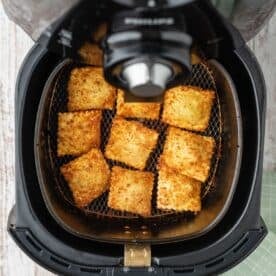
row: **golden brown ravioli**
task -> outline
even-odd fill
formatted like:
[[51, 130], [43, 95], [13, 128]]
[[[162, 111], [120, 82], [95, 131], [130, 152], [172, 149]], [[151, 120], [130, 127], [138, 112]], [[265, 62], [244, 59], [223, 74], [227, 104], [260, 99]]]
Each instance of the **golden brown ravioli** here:
[[215, 141], [213, 137], [210, 137], [199, 135], [186, 131], [173, 127], [169, 127], [165, 143], [163, 152], [159, 160], [160, 166], [165, 165], [180, 172], [181, 173], [187, 176], [195, 179], [202, 182], [206, 181], [209, 175], [211, 164], [212, 157], [215, 149]]
[[205, 131], [208, 127], [209, 122], [212, 108], [215, 97], [215, 92], [211, 90], [203, 90], [197, 87], [187, 86], [178, 86], [166, 91], [164, 99], [164, 105], [162, 117], [162, 121], [170, 125], [195, 131]]
[[103, 64], [103, 53], [98, 44], [91, 43], [87, 42], [85, 42], [79, 50], [78, 53], [83, 63], [84, 62], [86, 64], [96, 66], [102, 66]]
[[151, 202], [153, 185], [154, 181], [154, 177], [153, 173], [130, 170], [116, 166], [112, 168], [110, 183], [110, 189], [108, 201], [108, 207], [118, 210], [125, 211], [141, 215], [142, 216], [150, 216], [151, 212]]
[[159, 166], [158, 186], [157, 203], [157, 208], [167, 210], [184, 211], [188, 211], [197, 212], [201, 210], [201, 182], [194, 179], [186, 176], [164, 165]]
[[115, 103], [116, 97], [116, 88], [110, 85], [104, 78], [102, 69], [97, 67], [86, 66], [81, 68], [76, 68], [71, 71], [70, 77], [68, 85], [68, 110], [71, 111], [87, 110], [92, 109], [113, 109]]
[[82, 112], [78, 112], [58, 113], [58, 143], [57, 148], [58, 156], [69, 155], [79, 155], [83, 153], [88, 152], [91, 148], [100, 146], [101, 125], [102, 111], [86, 111]]
[[110, 135], [108, 143], [105, 151], [105, 155], [108, 159], [119, 161], [137, 169], [143, 170], [145, 167], [150, 154], [156, 146], [158, 138], [158, 134], [157, 132], [146, 127], [142, 124], [138, 122], [134, 121], [129, 121], [119, 118], [115, 118], [113, 121]]
[[100, 150], [96, 149], [91, 149], [89, 152], [81, 156], [66, 164], [61, 167], [61, 172], [68, 184], [72, 192], [76, 204], [80, 209], [86, 206], [105, 192], [108, 188], [108, 184], [110, 173], [109, 167], [104, 158]]
[[117, 115], [127, 118], [142, 118], [156, 120], [159, 118], [160, 109], [161, 105], [160, 103], [146, 102], [137, 102], [129, 103], [124, 101], [124, 91], [120, 90], [118, 90], [117, 99]]

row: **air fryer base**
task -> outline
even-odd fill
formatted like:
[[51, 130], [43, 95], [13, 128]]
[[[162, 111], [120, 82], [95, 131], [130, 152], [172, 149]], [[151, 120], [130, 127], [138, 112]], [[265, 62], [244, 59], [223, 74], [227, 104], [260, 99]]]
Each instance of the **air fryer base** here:
[[[266, 226], [260, 216], [256, 215], [254, 209], [259, 200], [258, 195], [258, 191], [253, 191], [253, 197], [242, 219], [220, 240], [201, 249], [192, 251], [188, 253], [174, 255], [174, 246], [176, 250], [183, 246], [182, 243], [177, 243], [166, 246], [164, 245], [152, 246], [152, 265], [148, 268], [127, 268], [123, 267], [123, 262], [124, 254], [122, 245], [113, 245], [94, 243], [91, 248], [93, 252], [86, 252], [74, 249], [66, 244], [61, 240], [55, 239], [40, 223], [35, 222], [30, 209], [24, 196], [23, 190], [22, 192], [20, 205], [13, 208], [10, 214], [8, 224], [8, 229], [10, 234], [19, 247], [31, 258], [39, 264], [50, 271], [64, 275], [155, 275], [212, 275], [216, 273], [221, 273], [233, 267], [244, 260], [247, 256], [255, 250], [267, 234]], [[104, 245], [112, 255], [114, 256], [109, 256], [100, 251]], [[166, 252], [167, 256], [159, 256], [155, 254], [161, 250]], [[261, 177], [259, 176], [255, 187], [257, 190], [261, 183]], [[17, 188], [22, 190], [22, 185], [18, 183]], [[20, 225], [17, 224], [18, 217], [20, 217]]]
[[[182, 243], [178, 243], [167, 245], [152, 246], [152, 263], [150, 267], [146, 268], [127, 268], [123, 266], [124, 252], [123, 245], [115, 245], [101, 244], [96, 242], [92, 244], [91, 248], [92, 252], [86, 252], [70, 247], [60, 239], [55, 239], [48, 230], [43, 227], [40, 223], [35, 221], [26, 199], [22, 190], [23, 186], [22, 183], [17, 183], [17, 192], [21, 191], [20, 201], [11, 211], [8, 222], [8, 230], [11, 236], [18, 246], [32, 259], [41, 266], [50, 271], [63, 275], [154, 275], [212, 275], [226, 271], [243, 261], [249, 255], [254, 251], [265, 237], [267, 233], [267, 229], [263, 221], [260, 216], [256, 215], [254, 208], [259, 204], [258, 191], [253, 191], [253, 197], [242, 219], [220, 240], [201, 249], [192, 251], [188, 253], [174, 255], [174, 246], [176, 252], [183, 246]], [[154, 253], [161, 251], [168, 253], [164, 256], [159, 256]], [[111, 256], [101, 250], [103, 246], [113, 255]], [[261, 183], [261, 176], [255, 186], [257, 190]]]
[[[41, 243], [36, 235], [32, 233], [31, 228], [20, 228], [14, 227], [15, 213], [14, 215], [14, 208], [9, 217], [9, 232], [19, 247], [31, 258], [36, 262], [45, 268], [55, 273], [59, 273], [63, 275], [119, 275], [167, 275], [207, 275], [225, 271], [236, 265], [246, 258], [257, 247], [267, 234], [267, 230], [262, 220], [260, 229], [249, 230], [242, 235], [239, 240], [235, 242], [230, 248], [226, 248], [223, 253], [219, 253], [218, 257], [212, 258], [204, 262], [185, 265], [185, 255], [181, 256], [183, 261], [177, 264], [162, 264], [162, 260], [154, 257], [152, 266], [145, 268], [129, 268], [123, 267], [122, 262], [123, 256], [118, 257], [114, 262], [107, 262], [104, 264], [101, 262], [93, 264], [90, 261], [87, 265], [76, 262], [76, 258], [70, 259], [66, 259], [54, 252], [47, 246]], [[69, 249], [62, 248], [65, 252]], [[39, 236], [46, 233], [40, 233]]]
[[[33, 128], [33, 120], [25, 121], [21, 118], [33, 118], [39, 99], [31, 89], [34, 85], [38, 89], [34, 92], [41, 91], [51, 70], [60, 60], [57, 56], [49, 55], [43, 47], [36, 45], [26, 59], [19, 74], [16, 93], [16, 171], [16, 204], [9, 216], [8, 229], [11, 235], [20, 248], [35, 261], [51, 271], [65, 275], [91, 274], [122, 275], [133, 272], [129, 275], [205, 275], [223, 272], [238, 264], [256, 248], [266, 235], [267, 230], [260, 216], [260, 201], [262, 176], [263, 144], [266, 97], [263, 78], [258, 65], [254, 57], [246, 47], [238, 49], [231, 55], [225, 55], [220, 61], [228, 71], [236, 72], [235, 66], [243, 66], [244, 70], [239, 70], [238, 74], [246, 74], [241, 78], [237, 78], [237, 85], [242, 91], [251, 90], [254, 100], [241, 98], [241, 106], [247, 105], [248, 112], [252, 112], [252, 119], [256, 120], [256, 137], [248, 137], [249, 133], [245, 133], [245, 151], [249, 155], [241, 172], [247, 176], [240, 184], [228, 213], [219, 225], [209, 233], [202, 237], [189, 242], [182, 242], [156, 245], [152, 245], [152, 265], [148, 268], [123, 268], [123, 260], [124, 250], [123, 245], [102, 243], [77, 239], [59, 227], [48, 213], [40, 193], [36, 192], [39, 188], [34, 170], [33, 157], [24, 141], [33, 140], [33, 134], [29, 130]], [[29, 194], [36, 194], [30, 198]], [[42, 71], [47, 67], [47, 72]], [[234, 219], [230, 222], [232, 215]]]

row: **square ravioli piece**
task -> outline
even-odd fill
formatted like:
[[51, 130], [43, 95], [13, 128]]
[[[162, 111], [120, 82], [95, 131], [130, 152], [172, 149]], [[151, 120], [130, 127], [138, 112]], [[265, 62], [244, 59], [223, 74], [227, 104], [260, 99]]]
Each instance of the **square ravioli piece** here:
[[91, 149], [89, 152], [64, 165], [60, 168], [61, 172], [68, 184], [72, 192], [75, 203], [80, 209], [86, 206], [105, 192], [108, 188], [108, 183], [110, 175], [109, 167], [104, 158], [100, 150], [96, 149]]
[[92, 40], [98, 43], [100, 43], [104, 38], [106, 36], [108, 27], [106, 22], [103, 22], [99, 24], [96, 28], [92, 35]]
[[215, 141], [213, 137], [202, 136], [186, 131], [178, 129], [179, 128], [169, 127], [165, 143], [163, 152], [159, 160], [159, 166], [165, 165], [187, 176], [195, 179], [202, 182], [206, 181], [209, 175], [211, 164], [212, 157], [215, 149]]
[[208, 128], [209, 120], [210, 120], [212, 107], [215, 99], [215, 92], [211, 90], [203, 90], [199, 88], [190, 86], [178, 86], [167, 91], [164, 98], [164, 105], [162, 117], [162, 121], [170, 125], [195, 131], [204, 131]]
[[102, 68], [97, 67], [85, 66], [87, 67], [76, 68], [72, 70], [70, 76], [68, 84], [68, 110], [71, 111], [87, 110], [92, 109], [113, 109], [115, 103], [116, 97], [116, 88], [112, 86], [104, 79], [103, 72]]
[[145, 168], [147, 160], [150, 154], [156, 146], [158, 138], [158, 134], [157, 132], [146, 127], [142, 124], [138, 122], [133, 121], [129, 121], [122, 119], [118, 118], [113, 120], [111, 131], [107, 146], [106, 145], [105, 156], [109, 159], [119, 161], [134, 168], [142, 170]]
[[102, 111], [83, 111], [85, 112], [80, 112], [58, 113], [58, 141], [57, 150], [58, 156], [69, 155], [79, 155], [88, 152], [91, 148], [100, 146], [101, 125]]
[[142, 118], [156, 120], [159, 118], [160, 108], [161, 107], [160, 103], [146, 102], [138, 102], [128, 103], [124, 101], [124, 91], [120, 90], [119, 89], [117, 96], [117, 115], [128, 118]]
[[110, 183], [110, 189], [108, 201], [108, 206], [113, 209], [123, 211], [134, 213], [145, 217], [150, 216], [151, 212], [151, 202], [154, 179], [153, 173], [147, 172], [136, 171], [130, 170], [116, 166], [112, 168]]
[[186, 211], [197, 212], [201, 210], [201, 182], [181, 174], [171, 169], [166, 166], [160, 166], [159, 168], [157, 200], [157, 208], [165, 210]]
[[102, 66], [103, 57], [103, 53], [99, 46], [98, 45], [93, 43], [85, 42], [79, 50], [78, 53], [82, 61], [83, 62], [90, 65], [97, 66]]

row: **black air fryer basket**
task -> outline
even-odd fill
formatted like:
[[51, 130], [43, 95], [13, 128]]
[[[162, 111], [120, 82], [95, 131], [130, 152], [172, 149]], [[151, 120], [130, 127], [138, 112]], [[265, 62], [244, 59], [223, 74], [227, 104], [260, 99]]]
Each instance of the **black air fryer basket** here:
[[[195, 85], [205, 89], [212, 89], [217, 91], [217, 98], [213, 109], [209, 126], [204, 134], [216, 138], [216, 151], [212, 162], [211, 173], [207, 182], [203, 184], [202, 197], [204, 204], [203, 210], [195, 217], [187, 212], [181, 213], [170, 211], [160, 211], [155, 207], [156, 193], [156, 183], [154, 188], [152, 215], [148, 218], [144, 219], [129, 213], [114, 211], [107, 207], [107, 193], [95, 200], [81, 213], [76, 210], [70, 191], [60, 172], [60, 166], [74, 158], [69, 156], [61, 158], [57, 157], [57, 118], [58, 112], [65, 112], [67, 108], [67, 84], [71, 70], [77, 66], [68, 60], [64, 60], [53, 72], [47, 82], [40, 101], [36, 125], [35, 144], [35, 150], [36, 164], [42, 192], [46, 204], [50, 212], [65, 229], [76, 235], [99, 240], [123, 242], [140, 241], [153, 243], [185, 239], [201, 235], [216, 225], [226, 212], [231, 202], [238, 178], [240, 167], [242, 140], [242, 134], [239, 105], [235, 87], [230, 77], [220, 64], [214, 61], [207, 64], [200, 63], [193, 66], [192, 74], [184, 83], [191, 85]], [[167, 126], [157, 121], [147, 120], [142, 120], [143, 124], [159, 132], [160, 136], [157, 148], [149, 158], [146, 170], [155, 173], [156, 181], [158, 176], [156, 168], [157, 162], [163, 147]], [[101, 149], [104, 151], [109, 135], [112, 120], [115, 114], [115, 110], [111, 111], [104, 111], [102, 122], [102, 142]], [[226, 86], [217, 88], [214, 73]], [[118, 162], [109, 161], [110, 168]]]
[[[187, 30], [202, 53], [202, 63], [193, 65], [191, 76], [181, 83], [213, 89], [216, 93], [216, 100], [208, 129], [204, 134], [215, 137], [216, 149], [212, 163], [211, 173], [202, 190], [202, 211], [198, 214], [159, 211], [155, 206], [156, 189], [154, 189], [152, 215], [148, 219], [124, 212], [113, 211], [106, 206], [107, 194], [103, 195], [81, 211], [74, 206], [71, 193], [59, 172], [59, 167], [73, 158], [71, 157], [57, 158], [56, 150], [57, 113], [66, 111], [68, 77], [73, 67], [82, 66], [77, 59], [76, 50], [87, 38], [87, 34], [94, 30], [99, 23], [108, 20], [114, 12], [120, 9], [120, 4], [111, 4], [107, 1], [82, 1], [68, 13], [53, 24], [41, 35], [25, 60], [19, 74], [16, 89], [16, 204], [11, 212], [8, 224], [10, 233], [18, 245], [34, 260], [53, 272], [66, 275], [100, 275], [104, 274], [125, 275], [206, 275], [224, 271], [239, 263], [253, 251], [266, 235], [266, 228], [260, 216], [260, 196], [261, 188], [266, 98], [264, 80], [257, 61], [246, 45], [240, 34], [227, 20], [223, 19], [208, 1], [195, 1], [181, 8], [187, 20]], [[157, 150], [153, 152], [147, 163], [147, 170], [157, 174], [156, 161], [162, 151], [166, 128], [163, 124], [145, 120], [141, 123], [160, 132]], [[115, 110], [105, 111], [101, 125], [102, 137], [101, 149], [104, 150]], [[97, 11], [94, 18], [90, 17], [92, 10]], [[109, 162], [110, 167], [117, 163]]]

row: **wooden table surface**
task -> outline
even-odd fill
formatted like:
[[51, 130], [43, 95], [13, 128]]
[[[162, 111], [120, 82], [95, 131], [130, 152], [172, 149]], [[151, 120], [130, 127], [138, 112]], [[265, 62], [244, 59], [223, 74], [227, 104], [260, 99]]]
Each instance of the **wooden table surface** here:
[[[6, 229], [8, 214], [14, 203], [15, 194], [14, 157], [14, 90], [17, 73], [24, 57], [33, 44], [29, 37], [18, 27], [13, 23], [9, 21], [4, 12], [0, 2], [0, 63], [1, 67], [0, 72], [0, 205], [0, 276], [15, 276], [52, 275], [37, 265], [24, 254], [15, 244], [8, 235]], [[265, 157], [264, 165], [266, 170], [276, 170], [276, 76], [275, 72], [276, 62], [275, 54], [276, 44], [276, 14], [257, 37], [249, 43], [258, 58], [263, 69], [268, 89], [268, 106]]]

